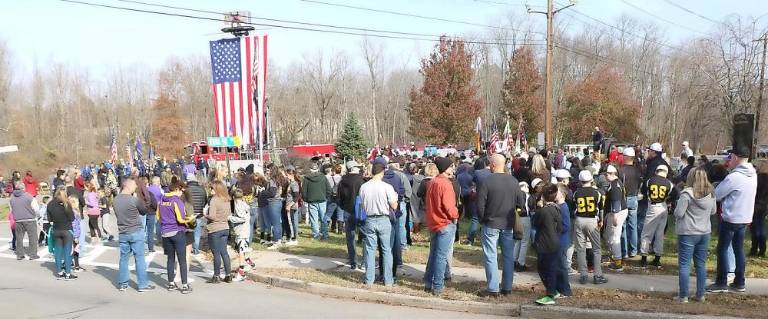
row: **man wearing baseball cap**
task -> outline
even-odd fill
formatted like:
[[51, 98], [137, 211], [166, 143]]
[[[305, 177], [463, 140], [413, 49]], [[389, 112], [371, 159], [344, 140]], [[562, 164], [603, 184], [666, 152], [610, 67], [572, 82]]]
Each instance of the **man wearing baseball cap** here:
[[[641, 262], [641, 267], [647, 267], [647, 257], [650, 249], [655, 256], [651, 266], [661, 268], [660, 259], [663, 253], [664, 243], [664, 230], [666, 226], [668, 214], [667, 203], [672, 200], [675, 190], [670, 180], [667, 179], [669, 169], [667, 165], [658, 165], [656, 168], [656, 174], [647, 180], [644, 189], [644, 196], [648, 198], [649, 204], [647, 213], [644, 220], [641, 237], [640, 253], [642, 257]], [[649, 246], [653, 243], [653, 247]]]
[[[717, 249], [717, 276], [714, 284], [707, 288], [707, 292], [723, 292], [729, 289], [739, 292], [745, 292], [745, 265], [746, 261], [743, 249], [746, 228], [752, 221], [757, 190], [757, 175], [753, 166], [749, 161], [749, 149], [742, 147], [735, 147], [728, 165], [733, 170], [714, 190], [716, 200], [722, 204], [722, 219], [719, 225], [719, 235]], [[732, 247], [735, 258], [735, 277], [731, 286], [726, 288], [728, 268], [728, 247]]]
[[624, 158], [624, 165], [619, 168], [619, 177], [622, 183], [625, 188], [628, 213], [623, 233], [623, 254], [630, 258], [636, 257], [638, 250], [638, 236], [641, 234], [638, 231], [638, 195], [640, 191], [642, 183], [642, 173], [636, 160], [634, 147], [626, 147], [623, 152]]
[[[656, 168], [661, 165], [665, 165], [666, 167], [670, 167], [668, 163], [662, 158], [663, 149], [661, 143], [653, 143], [648, 147], [645, 159], [645, 170], [643, 174], [643, 182], [645, 183], [653, 177], [656, 176]], [[638, 206], [637, 220], [638, 228], [638, 234], [642, 234], [645, 223], [645, 219], [649, 209], [649, 201], [647, 197], [645, 197], [645, 191], [643, 190]], [[645, 187], [646, 183], [642, 185]]]
[[360, 173], [360, 164], [353, 160], [346, 163], [347, 174], [342, 176], [337, 189], [337, 193], [339, 206], [344, 216], [345, 233], [348, 255], [348, 261], [350, 266], [353, 270], [357, 268], [355, 244], [354, 240], [357, 227], [357, 222], [355, 218], [355, 203], [359, 193], [360, 188], [364, 182], [362, 175]]
[[625, 196], [626, 190], [618, 175], [618, 171], [613, 165], [609, 165], [606, 170], [606, 180], [609, 182], [606, 199], [606, 233], [607, 243], [612, 253], [611, 258], [613, 262], [612, 269], [619, 271], [623, 271], [623, 256], [621, 246], [621, 240], [622, 228], [627, 217], [628, 212], [627, 207], [627, 201]]
[[326, 215], [326, 201], [331, 195], [332, 188], [325, 176], [320, 172], [318, 164], [314, 163], [310, 165], [310, 174], [306, 175], [303, 180], [301, 189], [302, 193], [302, 199], [306, 202], [309, 215], [309, 221], [313, 240], [321, 239], [321, 231], [320, 233], [321, 219]]
[[607, 279], [603, 276], [601, 265], [601, 240], [600, 229], [603, 222], [603, 218], [601, 209], [604, 205], [604, 194], [593, 185], [593, 175], [589, 170], [584, 170], [579, 173], [579, 179], [581, 186], [574, 194], [574, 198], [576, 205], [576, 218], [573, 226], [575, 229], [576, 241], [575, 245], [580, 276], [579, 281], [581, 285], [586, 284], [588, 279], [587, 254], [586, 250], [587, 246], [587, 241], [591, 242], [593, 253], [593, 260], [594, 274], [593, 283], [597, 285], [607, 283]]

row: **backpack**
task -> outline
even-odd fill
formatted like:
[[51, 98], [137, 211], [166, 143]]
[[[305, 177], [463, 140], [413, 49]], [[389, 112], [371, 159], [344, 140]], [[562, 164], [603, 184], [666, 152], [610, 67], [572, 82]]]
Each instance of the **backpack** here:
[[362, 204], [360, 196], [356, 196], [354, 206], [354, 216], [355, 222], [359, 225], [360, 225], [364, 224], [367, 218], [367, 214], [364, 210], [362, 206]]

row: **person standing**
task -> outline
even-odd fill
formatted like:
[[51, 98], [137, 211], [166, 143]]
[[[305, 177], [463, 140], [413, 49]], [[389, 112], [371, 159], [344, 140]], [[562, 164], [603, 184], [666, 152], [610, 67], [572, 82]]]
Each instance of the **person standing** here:
[[75, 219], [74, 213], [67, 197], [65, 188], [61, 187], [55, 190], [53, 198], [48, 204], [47, 210], [47, 217], [52, 229], [52, 236], [54, 244], [54, 259], [57, 279], [70, 280], [78, 279], [72, 272], [72, 251], [73, 241], [72, 224]]
[[[652, 143], [646, 152], [646, 157], [638, 162], [640, 168], [644, 165], [645, 169], [642, 180], [645, 186], [650, 179], [655, 176], [657, 167], [663, 165], [669, 168], [669, 164], [662, 158], [663, 149], [661, 143]], [[642, 235], [646, 217], [650, 207], [650, 202], [645, 193], [646, 189], [643, 189], [639, 199], [637, 218], [638, 230], [638, 238]]]
[[25, 191], [30, 194], [33, 198], [37, 197], [38, 191], [37, 191], [39, 184], [39, 183], [32, 175], [31, 171], [27, 171], [23, 179], [23, 182], [25, 186]]
[[[505, 173], [505, 159], [503, 155], [493, 154], [490, 160], [490, 168], [492, 173], [480, 185], [478, 193], [478, 213], [480, 224], [482, 225], [481, 238], [485, 263], [484, 265], [488, 289], [480, 294], [488, 296], [508, 295], [512, 292], [515, 260], [513, 252], [514, 237], [513, 236], [517, 208], [526, 209], [525, 194], [520, 190], [519, 183], [511, 174]], [[503, 256], [501, 280], [499, 280], [497, 246], [501, 246]], [[501, 291], [498, 290], [501, 281]]]
[[[743, 243], [747, 225], [752, 221], [757, 190], [757, 175], [753, 166], [749, 161], [749, 148], [734, 148], [728, 165], [733, 169], [723, 181], [718, 184], [714, 191], [717, 201], [721, 203], [722, 211], [717, 249], [717, 274], [715, 282], [707, 288], [707, 292], [726, 292], [729, 288], [737, 292], [745, 292], [745, 257]], [[728, 269], [727, 252], [729, 247], [732, 247], [735, 258], [735, 277], [730, 286], [726, 287]]]
[[593, 148], [594, 152], [600, 152], [602, 144], [603, 138], [603, 134], [600, 129], [599, 127], [595, 127], [593, 132], [592, 134], [592, 138]]
[[[167, 257], [167, 278], [168, 280], [167, 291], [179, 290], [183, 294], [187, 294], [191, 292], [191, 288], [188, 283], [187, 252], [187, 243], [186, 234], [189, 223], [193, 223], [197, 220], [194, 215], [187, 215], [187, 211], [184, 199], [182, 199], [182, 189], [183, 185], [177, 176], [173, 176], [168, 186], [168, 192], [163, 195], [158, 205], [158, 209], [156, 213], [162, 238], [164, 252]], [[178, 287], [174, 281], [177, 259], [179, 265], [179, 269], [181, 280], [181, 287]]]
[[713, 189], [707, 178], [707, 172], [701, 168], [697, 168], [690, 171], [687, 177], [686, 188], [683, 190], [674, 212], [676, 231], [678, 238], [679, 293], [676, 300], [683, 303], [688, 302], [689, 280], [691, 261], [693, 261], [696, 273], [696, 291], [695, 300], [703, 302], [707, 274], [706, 263], [711, 231], [710, 217], [715, 214], [717, 209], [715, 199], [712, 193]]
[[327, 240], [329, 236], [329, 229], [331, 228], [332, 220], [335, 219], [339, 223], [343, 217], [343, 212], [339, 211], [338, 196], [338, 185], [341, 180], [341, 167], [329, 166], [325, 168], [325, 176], [331, 188], [331, 192], [326, 202], [326, 210], [321, 222], [321, 233], [322, 239]]
[[687, 141], [683, 141], [682, 144], [682, 149], [683, 147], [681, 154], [681, 159], [686, 159], [694, 156], [694, 152], [693, 151], [689, 146], [689, 142]]
[[348, 173], [342, 177], [338, 185], [338, 200], [340, 209], [343, 211], [345, 220], [345, 233], [348, 256], [348, 262], [352, 270], [357, 268], [356, 252], [354, 239], [357, 227], [357, 221], [355, 218], [355, 204], [359, 194], [360, 189], [364, 182], [363, 178], [360, 174], [360, 165], [355, 161], [348, 161], [346, 165]]
[[765, 257], [766, 251], [766, 234], [765, 223], [766, 215], [768, 212], [768, 172], [766, 172], [767, 165], [763, 163], [757, 176], [757, 188], [755, 204], [755, 209], [750, 227], [751, 231], [752, 245], [749, 255], [753, 257]]
[[587, 255], [587, 240], [591, 243], [593, 255], [593, 264], [594, 272], [593, 283], [597, 285], [607, 283], [607, 280], [603, 275], [601, 264], [602, 255], [600, 230], [604, 221], [601, 207], [604, 207], [605, 195], [593, 185], [593, 175], [589, 170], [584, 170], [579, 173], [579, 180], [582, 186], [574, 192], [574, 199], [576, 203], [575, 224], [574, 222], [576, 240], [575, 247], [577, 255], [577, 259], [580, 276], [579, 283], [583, 285], [587, 283], [588, 278]]
[[205, 218], [203, 218], [203, 211], [208, 201], [208, 196], [206, 190], [199, 184], [195, 175], [193, 174], [187, 174], [186, 179], [187, 183], [185, 193], [186, 200], [190, 203], [192, 207], [187, 207], [187, 210], [197, 219], [194, 227], [192, 249], [192, 254], [196, 255], [200, 253], [200, 243], [203, 227], [205, 227]]
[[283, 228], [286, 235], [287, 241], [286, 245], [291, 246], [298, 245], [299, 223], [300, 223], [299, 210], [299, 205], [301, 201], [301, 194], [299, 180], [294, 166], [289, 165], [286, 169], [286, 177], [287, 183], [285, 201], [285, 209], [283, 210], [285, 215]]
[[98, 221], [101, 214], [101, 210], [99, 206], [99, 195], [95, 187], [92, 182], [87, 182], [86, 185], [85, 201], [86, 203], [86, 213], [88, 217], [88, 222], [91, 240], [91, 242], [95, 242], [96, 238], [102, 239], [101, 229]]
[[222, 261], [225, 271], [224, 282], [229, 283], [232, 281], [230, 260], [227, 248], [227, 244], [229, 236], [229, 219], [232, 214], [230, 203], [230, 197], [226, 185], [220, 181], [214, 181], [212, 184], [213, 196], [210, 201], [209, 208], [205, 217], [207, 218], [206, 229], [208, 233], [208, 239], [213, 255], [214, 272], [213, 276], [207, 283], [218, 283], [221, 279], [220, 275]]
[[393, 187], [387, 183], [383, 181], [385, 165], [376, 162], [371, 169], [372, 179], [360, 186], [360, 198], [361, 208], [365, 213], [367, 217], [362, 229], [364, 237], [364, 263], [365, 271], [364, 284], [369, 287], [373, 285], [375, 277], [375, 256], [378, 246], [382, 252], [382, 258], [381, 267], [383, 274], [382, 278], [385, 286], [390, 286], [394, 284], [392, 268], [393, 260], [390, 238], [392, 231], [392, 224], [390, 220], [398, 206], [398, 196]]
[[[641, 267], [647, 267], [647, 256], [650, 249], [655, 256], [650, 265], [659, 268], [661, 267], [660, 259], [663, 253], [664, 244], [664, 230], [666, 227], [668, 215], [668, 208], [667, 203], [673, 198], [672, 194], [675, 190], [671, 182], [667, 179], [668, 171], [668, 166], [664, 165], [660, 165], [656, 167], [656, 175], [651, 177], [646, 183], [644, 188], [645, 194], [649, 201], [649, 206], [647, 214], [644, 221], [640, 247], [641, 259]], [[650, 247], [652, 243], [654, 247]]]
[[622, 182], [625, 188], [628, 214], [622, 233], [622, 238], [624, 243], [623, 254], [628, 256], [628, 258], [632, 258], [636, 256], [638, 252], [638, 197], [642, 183], [642, 174], [638, 164], [636, 163], [635, 150], [630, 147], [626, 147], [623, 152], [624, 158], [624, 165], [619, 168], [619, 178]]
[[[18, 260], [22, 260], [27, 256], [32, 260], [38, 259], [38, 239], [39, 231], [37, 227], [37, 212], [39, 209], [39, 204], [29, 193], [25, 191], [25, 184], [19, 180], [14, 183], [14, 190], [9, 200], [10, 212], [15, 221], [15, 252]], [[25, 234], [29, 242], [29, 247], [25, 249], [24, 244]]]
[[134, 195], [137, 189], [136, 181], [132, 178], [129, 178], [124, 181], [122, 190], [114, 199], [113, 203], [119, 231], [119, 245], [120, 249], [119, 266], [119, 270], [117, 284], [119, 291], [127, 290], [129, 278], [128, 259], [130, 255], [134, 256], [137, 277], [138, 291], [142, 292], [155, 289], [148, 282], [144, 250], [145, 250], [144, 240], [146, 235], [143, 228], [141, 220], [148, 212], [147, 207], [142, 204]]
[[446, 270], [448, 263], [449, 253], [453, 244], [456, 228], [456, 222], [459, 217], [453, 185], [449, 178], [453, 173], [453, 162], [447, 158], [441, 157], [434, 160], [440, 174], [431, 181], [426, 196], [427, 200], [425, 217], [427, 225], [431, 232], [430, 251], [424, 277], [425, 289], [437, 297], [443, 293]]
[[546, 289], [546, 295], [535, 302], [540, 305], [553, 305], [557, 297], [557, 275], [561, 268], [562, 264], [559, 257], [560, 247], [560, 237], [562, 230], [562, 218], [559, 205], [555, 202], [557, 198], [559, 190], [557, 185], [553, 184], [546, 184], [542, 190], [542, 198], [545, 204], [537, 210], [532, 219], [532, 226], [536, 231], [534, 242], [534, 246], [538, 255], [537, 265], [539, 276]]
[[282, 246], [282, 213], [284, 201], [283, 195], [286, 190], [288, 182], [283, 173], [277, 166], [273, 166], [268, 170], [269, 174], [266, 184], [265, 190], [260, 193], [260, 213], [264, 215], [266, 235], [268, 239], [266, 244], [272, 249], [276, 249]]
[[331, 188], [325, 176], [319, 172], [319, 166], [314, 162], [310, 167], [310, 173], [303, 178], [301, 190], [302, 198], [307, 205], [309, 216], [309, 222], [313, 240], [318, 240], [322, 238], [320, 230], [320, 218], [324, 218], [326, 211], [326, 202], [331, 193]]
[[606, 170], [606, 178], [608, 185], [605, 207], [606, 233], [607, 243], [611, 251], [612, 269], [616, 271], [623, 271], [623, 257], [621, 243], [622, 228], [626, 219], [628, 214], [626, 196], [625, 198], [626, 190], [618, 175], [618, 171], [613, 165], [609, 165]]

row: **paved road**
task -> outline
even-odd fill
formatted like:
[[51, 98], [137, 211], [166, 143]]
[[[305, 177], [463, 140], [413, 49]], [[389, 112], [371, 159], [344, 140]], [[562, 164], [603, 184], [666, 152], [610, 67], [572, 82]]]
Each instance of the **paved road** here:
[[[211, 285], [203, 283], [208, 272], [198, 269], [194, 274], [193, 294], [186, 295], [161, 289], [141, 294], [132, 289], [122, 292], [117, 291], [114, 286], [117, 256], [112, 246], [96, 246], [90, 258], [84, 258], [83, 264], [89, 270], [79, 274], [79, 280], [69, 282], [54, 280], [52, 266], [47, 256], [37, 261], [16, 261], [4, 240], [0, 242], [0, 318], [68, 319], [73, 318], [168, 318], [182, 315], [186, 318], [251, 318], [264, 317], [287, 318], [432, 318], [448, 319], [453, 318], [501, 318], [492, 316], [477, 316], [464, 313], [446, 312], [340, 300], [271, 287], [251, 282]], [[166, 284], [165, 275], [157, 261], [164, 260], [162, 253], [153, 257], [153, 269], [149, 279], [160, 288]], [[8, 227], [3, 222], [0, 227]]]

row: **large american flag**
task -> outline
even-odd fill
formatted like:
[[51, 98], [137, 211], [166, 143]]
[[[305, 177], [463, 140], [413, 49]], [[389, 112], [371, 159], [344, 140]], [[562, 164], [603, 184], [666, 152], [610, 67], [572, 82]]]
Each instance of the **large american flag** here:
[[267, 35], [262, 36], [251, 36], [223, 39], [210, 42], [210, 47], [212, 71], [212, 85], [214, 112], [216, 120], [216, 135], [221, 136], [240, 136], [243, 145], [258, 144], [261, 149], [267, 134], [264, 115], [267, 48]]

